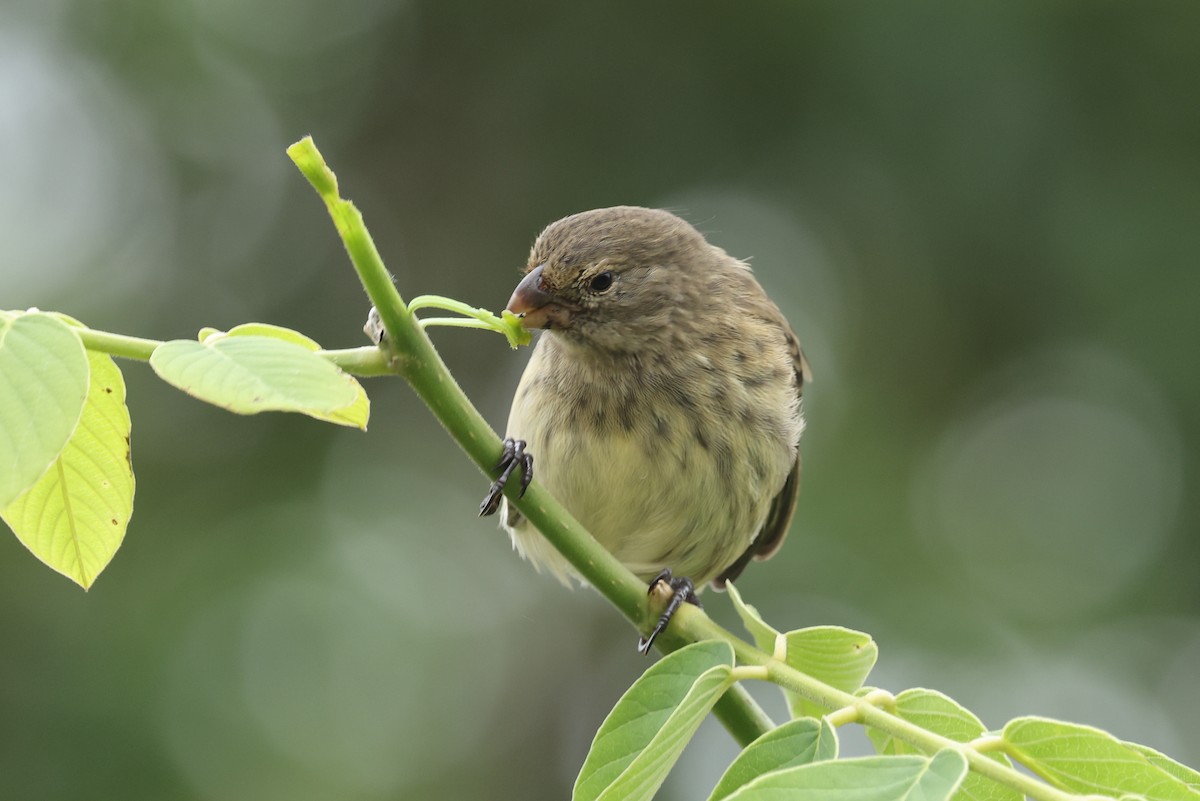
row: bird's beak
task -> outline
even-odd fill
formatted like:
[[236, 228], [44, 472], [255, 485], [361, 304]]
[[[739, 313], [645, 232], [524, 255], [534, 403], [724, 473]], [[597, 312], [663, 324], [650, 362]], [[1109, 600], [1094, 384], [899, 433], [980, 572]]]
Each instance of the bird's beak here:
[[567, 306], [546, 290], [542, 277], [544, 265], [539, 265], [527, 274], [516, 287], [507, 305], [507, 310], [521, 316], [523, 325], [526, 329], [564, 327], [570, 320], [570, 311]]

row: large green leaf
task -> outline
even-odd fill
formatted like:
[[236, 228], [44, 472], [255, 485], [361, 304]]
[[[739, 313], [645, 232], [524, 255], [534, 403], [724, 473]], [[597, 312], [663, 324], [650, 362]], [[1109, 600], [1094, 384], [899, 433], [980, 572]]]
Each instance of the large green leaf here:
[[[787, 648], [786, 662], [801, 672], [843, 691], [853, 693], [863, 685], [878, 657], [878, 648], [869, 634], [837, 626], [819, 626], [787, 632], [785, 636]], [[832, 711], [793, 693], [787, 693], [793, 717], [817, 717]]]
[[1013, 719], [1004, 728], [1002, 735], [1011, 756], [1048, 781], [1070, 791], [1114, 796], [1137, 794], [1150, 801], [1200, 801], [1200, 794], [1181, 779], [1151, 762], [1145, 754], [1121, 742], [1106, 732], [1091, 727], [1035, 717]]
[[50, 315], [36, 312], [0, 312], [0, 455], [0, 509], [5, 507], [32, 487], [54, 462], [65, 446], [79, 422], [88, 390], [88, 362], [82, 342], [67, 324]]
[[110, 561], [123, 539], [132, 511], [134, 480], [130, 458], [130, 417], [125, 402], [125, 386], [121, 372], [110, 356], [90, 351], [85, 357], [90, 365], [90, 381], [79, 424], [54, 464], [28, 491], [2, 510], [0, 514], [20, 539], [39, 559], [87, 589]]
[[[986, 730], [982, 722], [972, 713], [951, 698], [937, 691], [917, 688], [904, 691], [897, 695], [892, 713], [904, 720], [958, 742], [968, 742], [985, 734]], [[955, 797], [957, 801], [1020, 801], [1024, 797], [1017, 791], [972, 772], [964, 780]], [[868, 727], [866, 732], [880, 754], [918, 753], [914, 748], [879, 729]], [[1011, 762], [1004, 754], [995, 753], [986, 755], [996, 761], [1011, 767]]]
[[202, 400], [240, 414], [253, 414], [266, 411], [292, 411], [348, 425], [359, 425], [357, 421], [337, 419], [337, 414], [362, 403], [361, 388], [354, 379], [314, 352], [315, 344], [295, 332], [258, 324], [256, 333], [210, 333], [203, 341], [177, 340], [164, 343], [155, 350], [150, 359], [151, 366], [163, 380]]
[[966, 774], [967, 764], [964, 757], [955, 750], [943, 750], [930, 759], [913, 755], [899, 756], [882, 756], [818, 762], [765, 774], [727, 797], [726, 801], [847, 801], [945, 801], [951, 798]]
[[783, 769], [836, 758], [838, 751], [837, 735], [832, 726], [824, 719], [803, 718], [790, 721], [767, 732], [748, 745], [735, 759], [719, 781], [708, 801], [719, 801], [763, 774]]
[[647, 801], [652, 798], [699, 725], [729, 685], [733, 661], [732, 646], [722, 641], [707, 641], [693, 644], [668, 655], [645, 672], [619, 700], [599, 729], [575, 783], [572, 801]]

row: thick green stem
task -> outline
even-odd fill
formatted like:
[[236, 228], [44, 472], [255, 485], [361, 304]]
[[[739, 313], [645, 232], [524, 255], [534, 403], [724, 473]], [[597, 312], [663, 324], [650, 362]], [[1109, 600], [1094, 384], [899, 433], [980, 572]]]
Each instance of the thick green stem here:
[[325, 350], [319, 351], [320, 355], [326, 358], [342, 370], [353, 375], [361, 377], [374, 377], [395, 374], [388, 360], [386, 354], [377, 347], [371, 346], [364, 346], [358, 348], [334, 350]]
[[774, 722], [741, 684], [734, 684], [719, 700], [713, 709], [713, 713], [739, 745], [743, 748], [765, 733], [776, 727]]
[[118, 357], [134, 359], [147, 362], [153, 352], [162, 342], [160, 341], [133, 337], [85, 328], [74, 329], [87, 349], [105, 353]]

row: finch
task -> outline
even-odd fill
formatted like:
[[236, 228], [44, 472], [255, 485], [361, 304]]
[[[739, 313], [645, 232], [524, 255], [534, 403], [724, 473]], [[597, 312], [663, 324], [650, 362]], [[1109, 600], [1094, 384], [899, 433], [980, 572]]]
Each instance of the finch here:
[[[535, 458], [539, 480], [619, 561], [652, 586], [675, 573], [671, 611], [709, 581], [718, 588], [739, 575], [751, 559], [767, 559], [781, 547], [795, 508], [800, 468], [798, 445], [805, 424], [800, 395], [811, 373], [794, 332], [745, 264], [712, 245], [689, 223], [663, 210], [623, 206], [579, 213], [550, 224], [535, 240], [525, 271], [507, 306], [530, 329], [544, 329], [519, 383], [510, 412], [502, 477], [481, 507], [484, 514], [496, 510], [505, 479], [520, 465], [527, 485]], [[504, 499], [501, 519], [517, 550], [540, 569], [547, 568], [565, 582], [577, 576], [570, 564]], [[670, 614], [639, 647], [646, 651]]]

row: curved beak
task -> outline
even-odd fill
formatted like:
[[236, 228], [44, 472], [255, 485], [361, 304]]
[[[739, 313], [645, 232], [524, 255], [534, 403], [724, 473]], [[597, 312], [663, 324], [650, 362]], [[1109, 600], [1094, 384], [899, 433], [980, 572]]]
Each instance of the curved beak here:
[[542, 276], [545, 265], [539, 265], [527, 274], [516, 287], [507, 305], [507, 310], [522, 317], [522, 324], [526, 329], [562, 327], [569, 321], [569, 309], [544, 287]]

